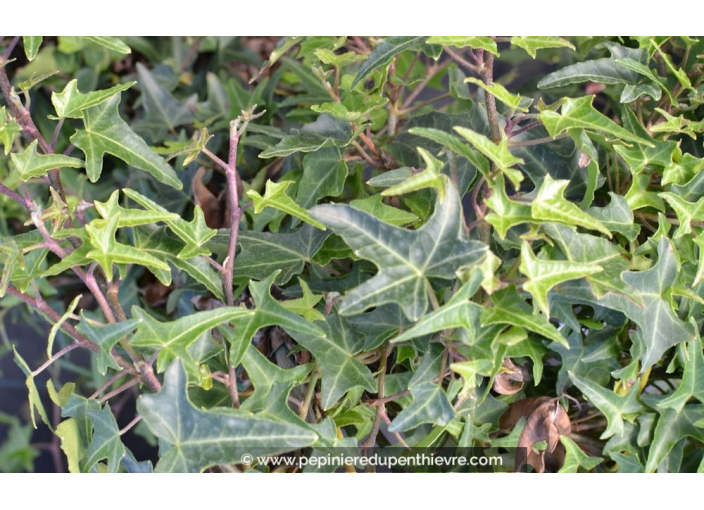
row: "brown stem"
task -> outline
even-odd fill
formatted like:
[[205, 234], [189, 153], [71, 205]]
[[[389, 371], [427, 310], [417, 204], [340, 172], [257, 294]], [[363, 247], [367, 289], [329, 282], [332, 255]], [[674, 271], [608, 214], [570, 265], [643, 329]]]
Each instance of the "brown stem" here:
[[443, 50], [454, 60], [461, 65], [467, 69], [477, 74], [480, 74], [480, 69], [466, 60], [447, 46], [443, 46]]
[[234, 368], [228, 358], [228, 381], [227, 385], [231, 398], [234, 407], [239, 408], [240, 404], [237, 383], [236, 373]]
[[[377, 410], [370, 434], [366, 440], [359, 445], [365, 449], [374, 447], [380, 428], [382, 418], [385, 413], [385, 403], [383, 401], [377, 408]], [[387, 367], [388, 358], [393, 350], [393, 345], [389, 345], [381, 359], [379, 373], [378, 392], [379, 400], [383, 400], [385, 392], [385, 378]]]
[[233, 275], [235, 256], [239, 226], [242, 213], [239, 206], [239, 199], [238, 192], [236, 162], [239, 139], [239, 118], [231, 123], [230, 128], [230, 143], [228, 163], [226, 167], [227, 189], [230, 212], [230, 235], [227, 256], [223, 264], [223, 282], [228, 306], [234, 306], [233, 285]]
[[1, 193], [11, 198], [26, 208], [30, 208], [26, 201], [21, 196], [0, 183], [0, 193]]
[[100, 403], [103, 403], [107, 401], [111, 398], [119, 394], [136, 385], [140, 382], [140, 377], [135, 377], [128, 381], [112, 391], [107, 393], [102, 397], [99, 400]]
[[[496, 105], [496, 101], [494, 95], [485, 90], [485, 103], [490, 130], [491, 138], [494, 143], [499, 143], [501, 140], [501, 133]], [[494, 57], [493, 53], [486, 51], [484, 54], [484, 64], [479, 73], [480, 77], [487, 87], [490, 87], [493, 83], [493, 73]]]
[[452, 60], [447, 60], [437, 65], [434, 65], [429, 67], [425, 78], [420, 82], [403, 102], [400, 109], [404, 110], [407, 109], [435, 76], [451, 64]]

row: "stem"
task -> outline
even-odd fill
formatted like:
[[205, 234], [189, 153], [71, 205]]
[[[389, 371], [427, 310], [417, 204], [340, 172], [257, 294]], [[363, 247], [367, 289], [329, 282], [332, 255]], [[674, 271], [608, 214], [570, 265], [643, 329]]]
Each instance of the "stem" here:
[[118, 432], [120, 436], [124, 434], [132, 428], [141, 421], [142, 417], [141, 415], [137, 415], [131, 422]]
[[99, 403], [103, 403], [107, 401], [111, 398], [119, 394], [136, 385], [140, 382], [140, 377], [135, 377], [123, 384], [113, 391], [109, 392], [99, 399]]
[[524, 147], [538, 145], [551, 142], [563, 138], [568, 135], [564, 134], [553, 137], [544, 137], [530, 140], [520, 141], [508, 141], [507, 145], [510, 148], [520, 147]]
[[7, 60], [17, 44], [19, 42], [20, 36], [15, 36], [12, 40], [2, 56], [2, 61], [6, 61]]
[[463, 58], [447, 46], [443, 46], [443, 50], [455, 61], [467, 69], [475, 73], [476, 74], [480, 74], [480, 69]]
[[[498, 144], [501, 140], [501, 133], [495, 99], [494, 95], [486, 91], [485, 92], [485, 103], [492, 141]], [[494, 57], [493, 53], [486, 51], [484, 54], [484, 65], [479, 73], [480, 77], [487, 87], [490, 87], [493, 83], [493, 71]]]
[[30, 207], [25, 200], [21, 196], [0, 183], [0, 193], [1, 193], [11, 198], [26, 208]]
[[420, 82], [403, 102], [400, 109], [404, 110], [407, 109], [435, 76], [451, 64], [452, 60], [446, 60], [438, 65], [434, 65], [429, 68], [424, 79]]
[[376, 441], [380, 428], [382, 416], [386, 414], [385, 409], [385, 404], [383, 401], [385, 390], [385, 378], [387, 367], [388, 358], [393, 350], [393, 346], [389, 345], [381, 360], [379, 371], [378, 393], [380, 404], [377, 408], [377, 410], [371, 431], [367, 439], [359, 445], [364, 448], [372, 448], [376, 443]]
[[299, 416], [302, 420], [306, 421], [307, 414], [314, 395], [317, 382], [320, 376], [319, 370], [317, 366], [316, 366], [311, 377], [304, 400], [302, 404], [299, 409]]
[[134, 370], [124, 369], [118, 373], [113, 376], [109, 379], [88, 398], [90, 399], [94, 399], [98, 397], [104, 390], [111, 386], [114, 382], [128, 374], [135, 374]]
[[72, 343], [62, 349], [55, 354], [39, 367], [32, 372], [32, 376], [37, 376], [47, 368], [55, 361], [59, 359], [69, 352], [77, 348], [83, 346], [79, 343]]
[[233, 405], [236, 409], [240, 407], [239, 395], [238, 392], [236, 375], [234, 367], [231, 364], [228, 358], [228, 382], [227, 386], [230, 394]]
[[223, 265], [223, 282], [228, 306], [234, 306], [233, 285], [233, 272], [239, 225], [242, 213], [239, 207], [239, 202], [236, 169], [236, 159], [240, 133], [238, 132], [239, 118], [230, 123], [230, 146], [228, 163], [226, 167], [227, 189], [230, 212], [230, 235], [227, 256]]

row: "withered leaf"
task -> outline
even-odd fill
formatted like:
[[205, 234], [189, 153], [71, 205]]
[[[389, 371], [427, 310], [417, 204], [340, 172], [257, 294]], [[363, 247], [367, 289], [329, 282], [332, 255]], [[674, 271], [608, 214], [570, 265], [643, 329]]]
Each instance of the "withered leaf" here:
[[[559, 405], [559, 399], [555, 398], [542, 403], [532, 411], [519, 438], [518, 447], [528, 448], [527, 463], [535, 468], [536, 472], [541, 473], [545, 471], [545, 454], [554, 452], [559, 443], [560, 436], [571, 434], [571, 423], [566, 411]], [[542, 451], [534, 451], [532, 446], [543, 441], [547, 441], [546, 449]], [[521, 466], [517, 465], [517, 471]]]
[[515, 365], [510, 358], [505, 358], [502, 364], [502, 368], [499, 374], [495, 377], [493, 385], [493, 390], [498, 393], [504, 395], [512, 395], [518, 393], [523, 387], [526, 376], [525, 370], [523, 367]]

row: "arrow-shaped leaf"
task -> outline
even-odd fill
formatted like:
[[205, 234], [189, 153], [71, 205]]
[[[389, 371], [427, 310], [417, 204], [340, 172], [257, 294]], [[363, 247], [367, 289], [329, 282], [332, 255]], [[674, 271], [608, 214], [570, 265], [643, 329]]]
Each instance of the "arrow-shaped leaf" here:
[[267, 180], [265, 194], [263, 197], [255, 190], [250, 190], [246, 193], [252, 200], [255, 212], [257, 214], [267, 207], [271, 207], [277, 209], [308, 223], [322, 230], [325, 230], [325, 225], [316, 220], [304, 209], [300, 206], [290, 197], [286, 194], [286, 190], [292, 183], [292, 181], [281, 181], [277, 183]]
[[37, 149], [38, 141], [34, 140], [23, 152], [18, 154], [14, 153], [10, 155], [15, 168], [23, 181], [42, 176], [51, 169], [58, 168], [83, 168], [84, 162], [78, 159], [58, 154], [38, 154]]
[[128, 89], [137, 82], [133, 81], [117, 85], [107, 89], [96, 91], [92, 91], [85, 94], [80, 93], [77, 87], [77, 80], [75, 79], [68, 82], [61, 93], [52, 92], [51, 100], [59, 118], [83, 118], [83, 111], [91, 107], [95, 106]]
[[455, 416], [455, 412], [450, 404], [446, 393], [440, 385], [427, 382], [418, 385], [411, 388], [411, 393], [413, 400], [411, 404], [400, 412], [389, 426], [389, 432], [400, 432], [412, 429], [424, 423], [430, 423], [441, 426], [447, 425]]

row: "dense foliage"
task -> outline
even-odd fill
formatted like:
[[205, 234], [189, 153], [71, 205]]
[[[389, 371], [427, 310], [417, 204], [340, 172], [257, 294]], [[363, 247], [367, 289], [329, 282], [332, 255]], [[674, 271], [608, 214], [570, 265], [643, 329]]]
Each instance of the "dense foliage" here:
[[444, 446], [527, 447], [529, 470], [621, 472], [704, 471], [704, 358], [700, 336], [704, 313], [704, 150], [700, 136], [704, 130], [704, 41], [689, 38], [425, 37], [252, 38], [20, 37], [0, 39], [0, 137], [5, 153], [0, 158], [0, 302], [4, 322], [45, 323], [46, 348], [39, 354], [3, 333], [4, 351], [25, 371], [31, 423], [5, 413], [0, 416], [8, 435], [0, 447], [0, 470], [31, 470], [37, 454], [32, 425], [52, 429], [54, 461], [72, 471], [271, 471], [273, 466], [241, 464], [242, 453], [289, 454], [331, 451], [332, 447]]

